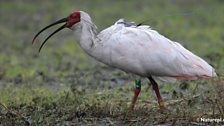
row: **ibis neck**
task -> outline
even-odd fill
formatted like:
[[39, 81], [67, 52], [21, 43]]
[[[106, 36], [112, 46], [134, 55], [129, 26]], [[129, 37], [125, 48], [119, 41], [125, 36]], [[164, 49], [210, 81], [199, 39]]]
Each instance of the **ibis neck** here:
[[81, 32], [81, 37], [79, 41], [79, 43], [82, 49], [90, 55], [92, 56], [92, 52], [96, 43], [97, 43], [97, 33], [98, 35], [96, 28], [96, 26], [92, 23], [86, 23], [82, 25]]
[[79, 43], [81, 47], [86, 53], [92, 57], [93, 57], [97, 60], [102, 62], [107, 63], [107, 61], [110, 61], [106, 58], [105, 57], [105, 53], [106, 55], [108, 51], [105, 49], [103, 45], [104, 45], [102, 41], [103, 41], [103, 39], [102, 37], [101, 39], [96, 30], [96, 26], [92, 23], [82, 23], [75, 29], [74, 30], [75, 34], [75, 38], [77, 38]]

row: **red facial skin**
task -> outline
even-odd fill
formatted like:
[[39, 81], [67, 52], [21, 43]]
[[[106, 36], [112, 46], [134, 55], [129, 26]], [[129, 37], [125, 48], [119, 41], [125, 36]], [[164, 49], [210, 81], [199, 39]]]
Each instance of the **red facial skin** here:
[[72, 26], [78, 22], [80, 22], [80, 11], [76, 11], [71, 14], [70, 15], [68, 18], [67, 24], [66, 22], [68, 28], [72, 27]]

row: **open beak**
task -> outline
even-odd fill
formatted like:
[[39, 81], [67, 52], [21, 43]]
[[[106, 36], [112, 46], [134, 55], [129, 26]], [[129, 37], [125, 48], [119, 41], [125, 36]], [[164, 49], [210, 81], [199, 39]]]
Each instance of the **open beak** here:
[[[36, 34], [32, 41], [32, 43], [33, 45], [36, 39], [42, 32], [51, 27], [58, 24], [63, 23], [68, 21], [68, 18], [64, 18], [62, 19], [57, 21], [45, 27]], [[66, 23], [60, 27], [48, 36], [41, 45], [39, 49], [39, 53], [40, 52], [42, 48], [49, 38], [51, 37], [58, 32], [67, 27], [67, 24]]]

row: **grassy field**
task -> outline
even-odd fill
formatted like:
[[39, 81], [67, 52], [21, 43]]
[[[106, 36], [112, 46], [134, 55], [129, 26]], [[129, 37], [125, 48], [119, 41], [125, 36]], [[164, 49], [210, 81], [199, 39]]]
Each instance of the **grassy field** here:
[[[115, 125], [218, 125], [222, 123], [215, 122], [209, 123], [199, 121], [202, 118], [209, 119], [224, 119], [224, 36], [223, 28], [224, 24], [224, 2], [221, 0], [206, 0], [202, 1], [188, 0], [162, 0], [152, 1], [146, 0], [136, 1], [132, 0], [126, 1], [94, 0], [61, 1], [57, 0], [51, 1], [47, 1], [41, 0], [37, 1], [21, 0], [20, 1], [12, 0], [8, 1], [0, 0], [0, 126], [29, 125], [50, 125]], [[97, 26], [99, 31], [111, 25], [116, 21], [121, 18], [150, 25], [151, 27], [172, 40], [178, 41], [188, 49], [204, 59], [214, 67], [219, 77], [215, 79], [202, 79], [195, 81], [180, 81], [173, 84], [169, 83], [159, 82], [160, 89], [165, 101], [166, 109], [163, 113], [159, 112], [157, 100], [153, 91], [148, 85], [146, 79], [142, 78], [144, 83], [142, 92], [139, 97], [134, 114], [129, 112], [129, 107], [133, 94], [134, 80], [140, 77], [132, 75], [110, 67], [96, 61], [85, 54], [74, 40], [72, 32], [69, 29], [59, 33], [49, 40], [39, 55], [38, 48], [42, 40], [50, 33], [56, 29], [50, 29], [40, 36], [36, 45], [32, 46], [31, 41], [36, 32], [48, 24], [69, 15], [73, 10], [82, 10], [88, 12]]]

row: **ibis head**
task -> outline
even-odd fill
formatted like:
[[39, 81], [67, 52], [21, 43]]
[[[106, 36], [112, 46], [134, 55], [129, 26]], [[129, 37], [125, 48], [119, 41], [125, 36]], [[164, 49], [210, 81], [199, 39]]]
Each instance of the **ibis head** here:
[[80, 11], [75, 11], [72, 13], [67, 17], [61, 19], [45, 27], [38, 32], [34, 37], [32, 41], [32, 43], [33, 45], [36, 39], [41, 33], [49, 28], [58, 24], [64, 23], [64, 24], [48, 36], [41, 45], [39, 49], [39, 53], [40, 52], [45, 43], [46, 43], [48, 39], [58, 32], [65, 28], [70, 28], [72, 29], [75, 25], [75, 24], [79, 23], [81, 19], [80, 16], [81, 18], [80, 13]]

